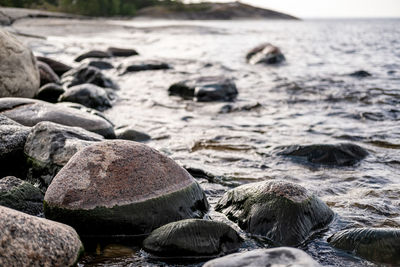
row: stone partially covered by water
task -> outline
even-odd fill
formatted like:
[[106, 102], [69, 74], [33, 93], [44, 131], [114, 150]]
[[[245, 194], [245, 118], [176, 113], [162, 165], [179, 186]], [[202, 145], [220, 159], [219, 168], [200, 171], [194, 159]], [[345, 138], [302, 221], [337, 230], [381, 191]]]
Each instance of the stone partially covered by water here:
[[251, 251], [245, 252], [237, 253], [220, 258], [212, 260], [203, 265], [205, 267], [259, 267], [263, 266], [274, 267], [320, 267], [321, 265], [317, 262], [313, 260], [310, 256], [301, 250], [293, 248], [283, 247], [278, 248], [268, 249], [259, 249]]
[[134, 49], [123, 48], [115, 47], [109, 47], [107, 50], [107, 52], [111, 54], [112, 56], [117, 57], [128, 57], [138, 55], [140, 54]]
[[88, 66], [82, 66], [71, 70], [63, 74], [61, 81], [63, 85], [69, 88], [74, 86], [83, 84], [88, 83], [96, 85], [100, 87], [106, 88], [119, 89], [119, 86], [109, 78], [102, 73], [100, 69], [94, 67]]
[[109, 52], [97, 50], [92, 50], [87, 52], [86, 52], [82, 54], [75, 59], [76, 62], [80, 62], [85, 59], [90, 58], [110, 58], [111, 56], [111, 54]]
[[345, 250], [355, 254], [356, 255], [375, 262], [390, 264], [394, 266], [400, 265], [400, 229], [390, 228], [357, 228], [341, 231], [329, 237], [328, 242], [336, 248]]
[[65, 64], [56, 60], [46, 57], [39, 56], [38, 55], [37, 60], [45, 63], [59, 76], [61, 76], [66, 72], [72, 69], [72, 67]]
[[269, 43], [264, 43], [250, 50], [246, 56], [246, 60], [251, 64], [277, 64], [282, 62], [285, 61], [285, 57], [279, 48]]
[[63, 94], [65, 91], [63, 87], [62, 86], [55, 83], [48, 83], [40, 88], [35, 97], [37, 99], [52, 103], [54, 103], [58, 102], [59, 96]]
[[195, 258], [200, 256], [215, 256], [227, 254], [234, 252], [240, 247], [242, 240], [236, 231], [228, 225], [221, 222], [217, 222], [205, 220], [193, 219], [184, 220], [170, 223], [155, 230], [144, 240], [143, 245], [145, 250], [155, 255], [168, 258], [182, 256]]
[[110, 236], [123, 235], [128, 237], [137, 235], [148, 234], [156, 228], [171, 222], [189, 218], [202, 218], [208, 209], [209, 205], [203, 191], [191, 175], [172, 160], [164, 156], [157, 151], [139, 143], [120, 140], [116, 141], [107, 141], [92, 145], [75, 154], [54, 179], [47, 191], [45, 197], [45, 217], [71, 225], [83, 236]]
[[123, 74], [125, 74], [131, 72], [147, 71], [152, 70], [166, 70], [171, 68], [169, 64], [161, 61], [153, 60], [148, 60], [146, 61], [136, 61], [128, 63], [126, 67], [124, 67]]
[[75, 266], [79, 258], [83, 251], [83, 246], [75, 230], [69, 226], [33, 216], [4, 207], [0, 206], [0, 229], [1, 235], [0, 256], [0, 266]]
[[308, 192], [304, 187], [291, 183], [280, 181], [266, 181], [264, 182], [252, 183], [240, 186], [225, 193], [216, 206], [216, 211], [222, 212], [231, 220], [237, 223], [241, 229], [253, 234], [265, 236], [274, 242], [280, 245], [295, 246], [300, 244], [307, 240], [314, 232], [324, 228], [332, 221], [334, 214], [332, 210], [322, 201], [316, 196]]

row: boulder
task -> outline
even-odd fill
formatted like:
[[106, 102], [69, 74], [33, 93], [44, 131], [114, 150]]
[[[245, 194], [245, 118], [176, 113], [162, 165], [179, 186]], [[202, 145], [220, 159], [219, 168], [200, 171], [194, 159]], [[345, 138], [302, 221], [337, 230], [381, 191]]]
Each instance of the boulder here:
[[211, 76], [209, 77], [202, 77], [195, 79], [191, 80], [187, 80], [176, 83], [170, 86], [169, 90], [169, 94], [179, 96], [185, 99], [191, 99], [195, 98], [198, 102], [222, 101], [232, 101], [237, 97], [238, 93], [235, 83], [231, 79], [221, 76]]
[[74, 155], [54, 179], [46, 192], [44, 203], [45, 217], [71, 225], [82, 235], [86, 237], [123, 236], [127, 238], [150, 233], [154, 229], [171, 222], [189, 218], [202, 218], [207, 211], [209, 206], [204, 193], [193, 177], [172, 160], [164, 156], [154, 149], [139, 143], [121, 140], [99, 142], [83, 149]]
[[172, 68], [167, 63], [159, 61], [153, 60], [149, 60], [147, 61], [137, 61], [129, 63], [128, 66], [125, 67], [123, 73], [124, 74], [131, 72], [135, 72], [153, 70], [164, 70]]
[[51, 182], [54, 177], [58, 172], [70, 159], [70, 158], [80, 150], [98, 141], [103, 141], [103, 136], [90, 132], [78, 127], [71, 127], [49, 122], [40, 122], [33, 127], [27, 139], [24, 150], [27, 157], [30, 168], [29, 177], [36, 182], [38, 180], [42, 186], [46, 188]]
[[138, 55], [140, 54], [135, 50], [133, 49], [120, 48], [114, 47], [109, 47], [107, 50], [108, 53], [115, 57], [128, 57]]
[[0, 97], [23, 97], [32, 98], [38, 90], [40, 85], [40, 78], [36, 60], [31, 51], [19, 41], [10, 33], [0, 28], [0, 63], [1, 61], [0, 70]]
[[148, 134], [138, 131], [130, 127], [122, 127], [124, 128], [119, 128], [115, 130], [116, 138], [118, 139], [134, 141], [139, 142], [143, 142], [148, 141], [152, 138]]
[[60, 84], [60, 79], [56, 73], [45, 63], [40, 61], [38, 61], [37, 64], [39, 69], [40, 75], [40, 86], [43, 86], [50, 83]]
[[262, 181], [264, 182], [252, 183], [240, 186], [225, 193], [216, 206], [215, 210], [223, 213], [231, 220], [237, 223], [240, 228], [250, 233], [267, 237], [278, 245], [291, 246], [296, 246], [301, 244], [305, 241], [315, 232], [323, 229], [332, 221], [334, 214], [330, 208], [316, 196], [310, 193], [303, 187], [296, 184], [280, 181]]
[[349, 74], [350, 76], [358, 78], [364, 78], [372, 76], [369, 72], [362, 70], [360, 70]]
[[96, 85], [100, 87], [107, 88], [118, 89], [118, 85], [111, 80], [111, 79], [107, 77], [97, 68], [89, 66], [82, 66], [71, 70], [67, 72], [62, 76], [61, 83], [66, 87], [71, 87], [82, 84], [89, 83]]
[[115, 138], [115, 135], [113, 127], [108, 121], [100, 117], [87, 112], [59, 105], [52, 104], [38, 100], [19, 98], [0, 98], [0, 114], [1, 114], [25, 126], [33, 126], [42, 121], [48, 121], [68, 126], [84, 128], [89, 131], [97, 133], [107, 138]]
[[350, 166], [355, 164], [365, 158], [369, 153], [363, 148], [357, 145], [352, 144], [348, 143], [344, 143], [340, 144], [319, 144], [302, 146], [298, 145], [280, 148], [279, 155], [288, 156], [307, 159], [306, 160], [311, 163], [327, 165], [336, 166]]
[[317, 262], [313, 260], [310, 256], [301, 250], [295, 248], [283, 247], [268, 249], [258, 249], [246, 252], [237, 253], [222, 257], [222, 258], [215, 259], [207, 262], [203, 267], [254, 267], [258, 266], [279, 267], [320, 267], [321, 265]]
[[75, 266], [79, 258], [83, 251], [83, 247], [78, 235], [74, 229], [66, 225], [33, 216], [4, 207], [0, 206], [0, 229], [1, 235], [0, 256], [0, 266]]
[[59, 101], [62, 102], [69, 102], [78, 103], [83, 105], [87, 107], [102, 111], [112, 107], [111, 100], [106, 90], [102, 88], [92, 84], [83, 84], [71, 87], [61, 95], [60, 94]]
[[101, 70], [104, 70], [113, 69], [114, 67], [110, 62], [98, 60], [93, 60], [89, 62], [88, 61], [87, 65], [93, 67], [97, 68]]
[[58, 102], [58, 99], [65, 91], [62, 86], [59, 85], [54, 83], [48, 83], [40, 88], [35, 98], [41, 100], [52, 103], [54, 103]]
[[31, 184], [20, 179], [12, 176], [8, 176], [0, 179], [0, 205], [26, 213], [37, 216], [43, 212], [43, 203], [44, 195], [39, 188], [36, 187]]
[[143, 245], [145, 250], [157, 256], [166, 257], [178, 257], [182, 256], [189, 257], [215, 256], [227, 254], [237, 251], [241, 244], [242, 239], [234, 229], [224, 223], [205, 220], [193, 219], [188, 219], [170, 223], [155, 230], [144, 240]]
[[65, 64], [50, 58], [38, 56], [37, 59], [37, 60], [45, 63], [59, 76], [61, 76], [66, 72], [72, 69], [73, 68]]
[[338, 232], [328, 238], [328, 242], [335, 247], [344, 250], [371, 261], [389, 264], [395, 266], [400, 266], [400, 229], [388, 228], [356, 228], [354, 229], [350, 229]]
[[285, 61], [285, 57], [279, 48], [273, 45], [268, 43], [264, 43], [252, 49], [246, 56], [246, 60], [251, 64], [277, 64], [282, 62]]
[[108, 52], [96, 50], [92, 50], [87, 52], [83, 54], [82, 54], [75, 59], [76, 62], [80, 62], [85, 59], [90, 58], [110, 58], [111, 56], [112, 55]]

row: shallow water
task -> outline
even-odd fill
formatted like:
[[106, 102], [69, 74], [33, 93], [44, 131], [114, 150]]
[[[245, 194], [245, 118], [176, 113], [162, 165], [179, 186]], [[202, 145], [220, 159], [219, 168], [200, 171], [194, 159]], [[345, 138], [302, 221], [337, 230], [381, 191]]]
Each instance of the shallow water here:
[[[48, 35], [48, 40], [30, 40], [29, 44], [38, 55], [47, 55], [72, 63], [74, 57], [85, 50], [106, 48], [110, 45], [136, 48], [144, 59], [161, 59], [172, 65], [173, 69], [165, 71], [148, 71], [123, 75], [117, 70], [106, 71], [120, 83], [119, 100], [112, 109], [104, 112], [117, 125], [131, 125], [150, 134], [154, 139], [147, 144], [166, 154], [188, 168], [200, 169], [211, 175], [199, 179], [212, 205], [229, 188], [245, 183], [271, 179], [281, 179], [301, 184], [324, 200], [336, 212], [336, 218], [325, 232], [319, 233], [302, 248], [322, 264], [330, 266], [375, 266], [368, 262], [330, 247], [326, 240], [332, 233], [345, 228], [365, 226], [374, 227], [400, 227], [400, 125], [400, 20], [314, 20], [281, 22], [253, 21], [151, 21], [107, 21], [106, 31], [79, 31], [54, 29], [44, 23], [31, 26], [17, 24], [17, 29]], [[326, 167], [301, 163], [276, 155], [275, 149], [280, 146], [298, 144], [334, 143], [349, 142], [365, 147], [371, 153], [364, 161], [352, 167]], [[240, 95], [235, 103], [197, 103], [167, 96], [167, 88], [174, 82], [200, 75], [220, 75], [234, 77]], [[113, 247], [99, 248], [97, 255], [87, 256], [79, 266], [162, 265], [162, 261], [152, 260], [138, 248]], [[270, 42], [280, 47], [288, 60], [280, 66], [253, 66], [246, 64], [244, 57], [248, 50], [263, 42]], [[373, 76], [362, 79], [351, 77], [347, 74], [359, 70], [367, 70]], [[247, 241], [242, 250], [268, 245], [262, 242]], [[111, 60], [115, 67], [137, 58]], [[227, 104], [233, 105], [228, 113]]]

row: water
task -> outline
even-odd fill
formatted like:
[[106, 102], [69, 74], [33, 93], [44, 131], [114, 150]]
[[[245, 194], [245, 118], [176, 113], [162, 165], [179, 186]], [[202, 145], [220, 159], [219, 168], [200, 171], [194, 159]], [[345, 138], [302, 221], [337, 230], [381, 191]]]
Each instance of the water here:
[[[207, 193], [211, 204], [215, 204], [225, 191], [240, 184], [272, 179], [281, 179], [301, 184], [324, 200], [336, 212], [336, 218], [326, 231], [318, 234], [302, 248], [322, 264], [329, 266], [375, 266], [374, 264], [330, 247], [326, 240], [333, 232], [350, 227], [400, 227], [400, 109], [400, 19], [383, 20], [322, 20], [275, 22], [259, 21], [104, 21], [78, 27], [61, 23], [55, 27], [42, 22], [31, 25], [17, 24], [18, 29], [48, 35], [48, 41], [34, 40], [29, 43], [36, 53], [57, 57], [71, 64], [74, 56], [87, 49], [102, 49], [110, 45], [136, 48], [145, 59], [160, 59], [172, 64], [173, 70], [143, 72], [119, 76], [118, 69], [106, 72], [121, 84], [120, 101], [105, 114], [117, 125], [131, 125], [150, 134], [154, 139], [147, 144], [166, 154], [187, 168], [197, 168], [213, 175], [213, 183], [200, 177], [199, 181]], [[334, 143], [349, 142], [363, 146], [371, 155], [354, 167], [331, 168], [300, 164], [276, 155], [273, 150], [280, 145]], [[167, 89], [172, 83], [198, 75], [220, 75], [233, 77], [240, 93], [231, 113], [224, 112], [226, 103], [196, 103], [168, 96]], [[153, 261], [137, 247], [127, 248], [112, 246], [84, 259], [79, 266], [162, 265], [160, 261]], [[288, 60], [282, 66], [253, 66], [246, 64], [244, 58], [247, 51], [262, 42], [270, 42], [280, 47]], [[367, 70], [373, 76], [362, 79], [351, 77], [347, 74], [359, 70]], [[133, 59], [112, 59], [112, 63], [117, 66]], [[251, 249], [265, 244], [245, 246], [241, 249]]]

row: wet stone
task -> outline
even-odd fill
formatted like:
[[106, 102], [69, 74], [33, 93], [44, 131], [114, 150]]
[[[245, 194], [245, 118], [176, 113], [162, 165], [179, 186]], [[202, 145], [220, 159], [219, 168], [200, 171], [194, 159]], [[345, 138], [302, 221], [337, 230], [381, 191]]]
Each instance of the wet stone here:
[[135, 130], [133, 127], [123, 127], [115, 130], [117, 140], [118, 139], [127, 140], [139, 142], [143, 142], [151, 140], [151, 136], [143, 132]]
[[131, 72], [147, 71], [152, 70], [166, 70], [171, 68], [168, 63], [163, 62], [154, 60], [149, 60], [145, 61], [137, 61], [129, 63], [124, 69], [123, 74], [125, 74]]
[[100, 69], [94, 67], [88, 66], [81, 66], [81, 67], [74, 69], [67, 72], [62, 76], [61, 83], [68, 88], [78, 85], [89, 83], [105, 88], [119, 89], [118, 85], [109, 78], [102, 73]]
[[279, 48], [271, 44], [267, 43], [258, 46], [252, 49], [246, 56], [246, 60], [251, 64], [277, 64], [282, 62], [285, 61], [285, 57]]
[[88, 63], [88, 66], [91, 66], [97, 68], [101, 70], [104, 70], [113, 69], [114, 67], [110, 62], [97, 60], [93, 60]]
[[110, 58], [111, 56], [112, 55], [108, 52], [97, 50], [93, 50], [82, 54], [75, 59], [76, 62], [80, 62], [85, 59], [90, 58]]
[[48, 83], [40, 88], [35, 98], [41, 100], [52, 103], [54, 103], [58, 102], [58, 100], [59, 96], [63, 94], [65, 91], [62, 86], [59, 85], [54, 83]]
[[128, 57], [138, 55], [140, 54], [134, 49], [121, 48], [113, 47], [109, 47], [107, 50], [107, 52], [111, 54], [112, 56], [117, 57]]
[[37, 60], [45, 63], [59, 76], [61, 76], [66, 72], [72, 69], [73, 68], [63, 63], [53, 59], [46, 57], [39, 56], [38, 55]]
[[363, 70], [359, 70], [359, 71], [354, 72], [350, 74], [349, 75], [353, 77], [360, 78], [364, 78], [372, 76], [369, 72]]
[[40, 86], [43, 86], [50, 83], [60, 84], [60, 79], [56, 73], [45, 63], [40, 61], [38, 61], [37, 64], [39, 69], [40, 75]]

